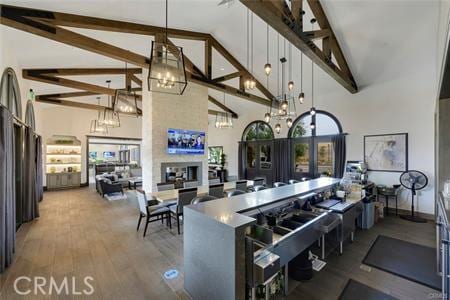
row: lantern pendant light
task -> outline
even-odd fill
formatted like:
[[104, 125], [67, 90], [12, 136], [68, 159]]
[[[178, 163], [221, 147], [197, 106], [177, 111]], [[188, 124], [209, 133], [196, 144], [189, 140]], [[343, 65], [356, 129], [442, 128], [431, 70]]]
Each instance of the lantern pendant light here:
[[148, 91], [182, 95], [187, 85], [183, 51], [182, 47], [179, 47], [169, 43], [168, 36], [168, 0], [165, 3], [166, 13], [165, 36], [164, 42], [156, 41], [152, 41], [152, 45], [151, 49], [148, 80]]
[[[316, 114], [316, 110], [314, 106], [314, 64], [312, 60], [311, 61], [311, 66], [312, 88], [311, 93], [312, 105], [310, 110], [311, 120], [310, 127], [313, 131], [315, 128], [314, 115]], [[314, 29], [314, 24], [316, 21], [315, 17], [314, 19], [313, 17], [311, 20], [312, 28], [312, 32]]]
[[266, 76], [269, 76], [272, 68], [270, 63], [269, 62], [269, 26], [267, 23], [266, 35], [267, 35], [266, 39], [267, 49], [266, 48], [267, 60], [266, 58], [267, 63], [265, 64], [264, 69]]
[[[90, 126], [90, 133], [105, 134], [105, 135], [108, 134], [108, 129], [106, 125], [102, 124], [101, 125], [99, 121], [101, 118], [101, 111], [99, 110], [97, 115], [97, 119], [92, 120]], [[100, 104], [100, 97], [97, 97], [97, 100], [99, 106]]]
[[[126, 79], [126, 89], [117, 89], [113, 103], [113, 108], [114, 112], [119, 113], [136, 114], [138, 117], [137, 97], [138, 97], [134, 91], [132, 91], [131, 86]], [[127, 63], [125, 63], [125, 73], [128, 77]]]
[[[219, 112], [217, 113], [216, 114], [215, 127], [219, 129], [224, 129], [233, 128], [233, 122], [232, 118], [233, 118], [232, 114], [229, 112]], [[226, 101], [225, 100], [226, 96], [224, 91], [223, 96], [223, 104], [225, 107]]]
[[[118, 113], [114, 111], [113, 104], [114, 103], [111, 103], [110, 95], [108, 95], [108, 100], [107, 107], [104, 108], [103, 114], [99, 120], [100, 125], [104, 125], [110, 128], [115, 128], [120, 127], [120, 118]], [[110, 89], [110, 85], [111, 81], [107, 79], [106, 83], [108, 84], [108, 89]]]

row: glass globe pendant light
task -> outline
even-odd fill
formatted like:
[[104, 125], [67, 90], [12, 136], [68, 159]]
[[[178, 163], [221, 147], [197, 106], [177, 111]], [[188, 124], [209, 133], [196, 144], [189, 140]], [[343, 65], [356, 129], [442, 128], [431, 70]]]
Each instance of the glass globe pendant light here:
[[[249, 77], [245, 80], [244, 84], [244, 88], [247, 90], [251, 90], [255, 89], [256, 85], [256, 81], [255, 80], [252, 76], [253, 70], [253, 14], [248, 8], [247, 11], [247, 70], [249, 70]], [[251, 22], [251, 26], [250, 27], [250, 22]], [[251, 34], [250, 32], [251, 29]], [[251, 21], [250, 20], [251, 17]]]
[[277, 123], [275, 126], [275, 132], [278, 134], [280, 134], [281, 131], [281, 127], [280, 123]]
[[291, 91], [293, 90], [294, 86], [294, 81], [292, 80], [293, 76], [292, 59], [292, 44], [289, 44], [289, 75], [290, 79], [288, 83], [288, 90]]
[[271, 119], [271, 115], [268, 111], [267, 113], [265, 113], [264, 119], [266, 123], [269, 123]]
[[286, 119], [286, 124], [288, 128], [292, 128], [291, 127], [293, 123], [292, 117], [291, 119], [290, 117]]
[[300, 50], [300, 69], [301, 73], [300, 80], [300, 92], [298, 96], [298, 101], [299, 99], [300, 104], [303, 104], [304, 102], [305, 95], [303, 91], [303, 54]]
[[266, 76], [269, 76], [271, 72], [272, 68], [271, 64], [269, 62], [269, 26], [267, 23], [266, 32], [266, 36], [267, 34], [266, 41], [266, 50], [267, 60], [266, 58], [267, 63], [264, 65], [264, 69]]
[[[312, 120], [310, 124], [310, 127], [312, 130], [315, 129], [314, 115], [316, 114], [316, 110], [314, 106], [314, 64], [312, 60], [311, 61], [311, 78], [312, 86], [311, 93], [312, 105], [310, 111], [310, 115], [312, 116]], [[314, 29], [314, 24], [316, 21], [315, 17], [314, 19], [313, 17], [311, 20], [312, 28], [312, 32]]]

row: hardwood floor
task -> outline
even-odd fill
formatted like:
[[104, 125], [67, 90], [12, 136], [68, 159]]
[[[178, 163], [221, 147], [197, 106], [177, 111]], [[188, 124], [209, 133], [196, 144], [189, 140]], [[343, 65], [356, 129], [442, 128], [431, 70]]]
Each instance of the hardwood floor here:
[[[13, 299], [24, 298], [14, 292], [14, 281], [21, 276], [52, 278], [59, 284], [66, 275], [70, 280], [73, 276], [82, 290], [83, 278], [91, 275], [94, 279], [92, 283], [95, 291], [91, 299], [189, 299], [183, 289], [183, 276], [182, 235], [176, 234], [176, 225], [171, 231], [159, 222], [150, 223], [146, 238], [142, 238], [143, 228], [136, 233], [138, 211], [134, 200], [122, 200], [110, 202], [101, 198], [92, 188], [53, 192], [46, 192], [40, 206], [41, 217], [36, 221], [22, 225], [17, 234], [17, 244], [14, 264], [0, 276], [0, 299]], [[320, 273], [315, 272], [314, 277], [311, 281], [298, 284], [288, 298], [293, 299], [336, 299], [347, 282], [348, 278], [352, 278], [400, 299], [427, 299], [434, 291], [426, 287], [373, 268], [362, 267], [361, 261], [379, 233], [430, 246], [434, 245], [434, 224], [415, 224], [392, 217], [383, 220], [369, 231], [357, 231], [355, 243], [345, 245], [343, 256], [332, 253], [327, 260], [328, 264]], [[86, 298], [86, 296], [69, 296], [43, 295], [39, 293], [36, 297], [31, 294], [26, 298], [41, 299], [47, 298], [58, 299]], [[180, 271], [178, 278], [170, 280], [163, 278], [164, 271], [174, 268]], [[17, 286], [22, 292], [35, 286], [22, 279]]]

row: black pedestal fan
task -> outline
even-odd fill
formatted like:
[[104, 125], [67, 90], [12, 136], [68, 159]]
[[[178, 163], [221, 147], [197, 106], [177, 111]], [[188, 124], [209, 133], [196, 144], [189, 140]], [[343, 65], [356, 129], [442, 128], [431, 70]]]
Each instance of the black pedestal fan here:
[[428, 179], [425, 174], [419, 171], [413, 170], [409, 170], [402, 173], [400, 177], [400, 181], [401, 185], [407, 189], [411, 190], [411, 215], [401, 215], [400, 217], [406, 220], [413, 221], [411, 222], [425, 223], [428, 221], [415, 215], [414, 208], [414, 196], [416, 195], [416, 191], [422, 189], [426, 187], [428, 183]]

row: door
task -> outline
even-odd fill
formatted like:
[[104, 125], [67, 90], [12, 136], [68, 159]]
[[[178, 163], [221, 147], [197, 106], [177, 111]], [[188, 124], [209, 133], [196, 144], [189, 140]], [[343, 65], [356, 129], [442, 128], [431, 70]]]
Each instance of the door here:
[[319, 177], [323, 175], [328, 176], [334, 176], [334, 160], [335, 162], [334, 147], [330, 137], [315, 137], [314, 140], [314, 158], [316, 162], [316, 167], [314, 170], [314, 177]]
[[59, 175], [52, 174], [48, 174], [47, 177], [47, 186], [50, 190], [51, 189], [57, 188], [58, 183], [57, 182], [57, 176]]
[[265, 181], [268, 186], [271, 186], [273, 182], [273, 174], [272, 176], [273, 168], [273, 141], [253, 141], [246, 143], [246, 158], [245, 162], [246, 166], [246, 173], [247, 179], [251, 180], [255, 178], [260, 177], [265, 178]]
[[314, 155], [312, 143], [312, 139], [308, 137], [306, 138], [296, 138], [292, 145], [292, 158], [293, 156], [292, 165], [292, 172], [294, 179], [298, 180], [302, 180], [304, 178], [314, 178]]

